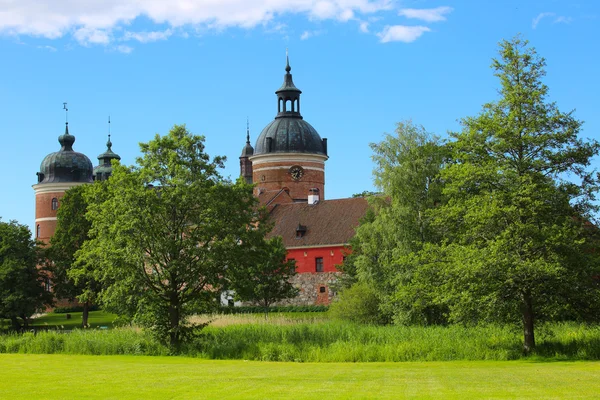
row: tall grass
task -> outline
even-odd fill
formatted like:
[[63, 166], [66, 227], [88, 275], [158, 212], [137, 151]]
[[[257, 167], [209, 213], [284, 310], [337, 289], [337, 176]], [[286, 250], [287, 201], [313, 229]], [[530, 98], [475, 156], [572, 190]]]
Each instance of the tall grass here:
[[121, 328], [108, 331], [92, 330], [74, 330], [68, 334], [55, 331], [19, 334], [0, 335], [0, 353], [72, 354], [93, 355], [165, 355], [169, 353], [167, 348], [161, 345], [149, 335], [131, 328]]
[[[214, 359], [232, 359], [309, 362], [431, 361], [456, 360], [511, 360], [523, 358], [521, 332], [512, 328], [492, 325], [468, 328], [459, 326], [439, 327], [368, 326], [335, 321], [313, 323], [281, 324], [256, 323], [252, 324], [220, 326], [209, 326], [194, 340], [182, 347], [182, 355]], [[53, 353], [103, 355], [114, 354], [161, 355], [169, 354], [169, 350], [143, 331], [126, 328], [105, 331], [93, 330], [79, 330], [66, 334], [49, 331], [32, 334], [0, 336], [0, 353]], [[537, 331], [537, 349], [533, 357], [546, 360], [600, 360], [600, 326], [590, 326], [571, 323], [555, 324], [542, 325]]]

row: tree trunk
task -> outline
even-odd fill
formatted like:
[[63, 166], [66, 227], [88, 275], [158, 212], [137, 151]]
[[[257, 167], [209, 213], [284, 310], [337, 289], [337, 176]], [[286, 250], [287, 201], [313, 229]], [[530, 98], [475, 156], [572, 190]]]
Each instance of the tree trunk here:
[[525, 293], [522, 297], [523, 301], [522, 308], [522, 312], [524, 335], [524, 352], [527, 354], [531, 352], [535, 347], [534, 324], [534, 317], [532, 299], [530, 293]]
[[87, 301], [83, 304], [82, 323], [82, 328], [86, 328], [88, 327], [89, 307], [89, 302]]
[[24, 329], [28, 329], [29, 327], [29, 320], [25, 314], [21, 314], [21, 318], [23, 321], [23, 327]]
[[14, 316], [11, 316], [10, 318], [12, 325], [13, 329], [18, 332], [21, 329], [21, 325], [18, 320], [18, 317]]
[[180, 319], [179, 300], [176, 292], [170, 295], [169, 312], [169, 331], [170, 345], [177, 351], [179, 350], [180, 340], [180, 334], [179, 330], [180, 326]]

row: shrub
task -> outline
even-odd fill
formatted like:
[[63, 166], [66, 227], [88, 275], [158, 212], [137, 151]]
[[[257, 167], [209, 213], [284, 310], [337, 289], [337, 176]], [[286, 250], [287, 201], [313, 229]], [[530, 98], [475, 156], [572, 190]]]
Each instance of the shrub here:
[[330, 313], [333, 318], [341, 319], [364, 324], [380, 324], [384, 322], [379, 309], [380, 305], [380, 301], [378, 296], [376, 290], [366, 283], [361, 282], [357, 282], [349, 288], [343, 289], [334, 301], [330, 308]]

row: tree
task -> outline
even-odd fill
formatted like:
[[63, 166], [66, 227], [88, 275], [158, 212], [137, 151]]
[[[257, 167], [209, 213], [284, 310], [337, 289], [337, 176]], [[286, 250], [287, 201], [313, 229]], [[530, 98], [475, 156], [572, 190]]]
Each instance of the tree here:
[[264, 307], [266, 317], [270, 306], [279, 301], [295, 297], [299, 290], [289, 281], [296, 275], [295, 262], [286, 260], [287, 252], [280, 236], [266, 241], [257, 237], [260, 241], [253, 250], [251, 256], [245, 258], [246, 268], [239, 268], [233, 278], [232, 287], [235, 291], [236, 297], [243, 301], [248, 301], [256, 303]]
[[91, 238], [77, 254], [78, 264], [97, 264], [96, 275], [107, 286], [101, 293], [102, 303], [107, 309], [131, 315], [137, 323], [150, 328], [163, 340], [176, 349], [194, 327], [186, 318], [192, 314], [206, 311], [216, 306], [215, 296], [229, 276], [231, 268], [241, 263], [245, 254], [252, 251], [251, 244], [258, 242], [258, 237], [264, 237], [266, 224], [262, 224], [266, 215], [258, 207], [252, 192], [252, 186], [240, 181], [234, 184], [222, 178], [218, 171], [223, 165], [224, 157], [211, 158], [204, 151], [204, 138], [188, 132], [184, 125], [175, 125], [165, 137], [156, 136], [152, 141], [140, 144], [142, 154], [134, 167], [116, 166], [110, 179], [102, 190], [98, 188], [89, 192], [88, 217], [92, 223]]
[[[96, 300], [100, 285], [92, 275], [83, 273], [87, 268], [82, 265], [75, 267], [75, 254], [89, 238], [88, 234], [92, 225], [86, 217], [87, 207], [87, 201], [85, 197], [85, 191], [90, 189], [89, 185], [74, 186], [66, 191], [57, 214], [57, 226], [48, 250], [48, 257], [51, 263], [50, 267], [52, 272], [54, 293], [57, 298], [63, 298], [71, 300], [77, 299], [83, 304], [82, 327], [88, 327], [89, 306]], [[101, 181], [93, 184], [100, 185]]]
[[23, 321], [26, 329], [28, 325], [28, 319], [31, 315], [40, 310], [46, 305], [50, 304], [52, 299], [50, 293], [44, 290], [44, 283], [47, 278], [45, 272], [37, 267], [40, 256], [35, 241], [31, 239], [31, 233], [25, 225], [21, 225], [14, 221], [7, 223], [0, 221], [0, 318], [10, 319], [14, 330], [18, 330], [22, 327], [19, 318]]
[[381, 310], [389, 317], [394, 317], [400, 322], [434, 322], [438, 313], [427, 306], [417, 310], [414, 306], [415, 302], [414, 293], [410, 296], [406, 293], [402, 299], [397, 294], [398, 288], [409, 288], [415, 270], [407, 257], [420, 250], [425, 243], [437, 240], [425, 212], [432, 208], [440, 201], [442, 184], [438, 175], [446, 157], [446, 149], [439, 139], [411, 121], [398, 122], [395, 135], [386, 135], [382, 142], [370, 145], [373, 151], [375, 185], [384, 195], [370, 197], [371, 211], [363, 219], [352, 242], [352, 254], [342, 268], [344, 272], [355, 273], [358, 280], [366, 283], [375, 288], [381, 297]]
[[592, 277], [599, 274], [599, 259], [585, 224], [593, 220], [593, 199], [598, 187], [593, 172], [587, 171], [592, 157], [598, 154], [599, 144], [594, 141], [583, 141], [578, 136], [582, 123], [574, 118], [572, 114], [559, 111], [555, 103], [547, 101], [548, 87], [542, 83], [545, 62], [526, 41], [518, 37], [500, 44], [499, 58], [493, 60], [492, 67], [500, 81], [499, 100], [484, 105], [480, 115], [463, 119], [461, 132], [453, 133], [452, 162], [441, 173], [446, 201], [428, 212], [439, 235], [445, 239], [441, 246], [430, 246], [418, 256], [423, 271], [437, 270], [437, 286], [432, 294], [438, 303], [448, 305], [450, 321], [473, 323], [481, 321], [522, 322], [524, 337], [524, 350], [528, 352], [535, 348], [534, 321], [540, 319], [587, 318], [599, 299], [598, 284]]

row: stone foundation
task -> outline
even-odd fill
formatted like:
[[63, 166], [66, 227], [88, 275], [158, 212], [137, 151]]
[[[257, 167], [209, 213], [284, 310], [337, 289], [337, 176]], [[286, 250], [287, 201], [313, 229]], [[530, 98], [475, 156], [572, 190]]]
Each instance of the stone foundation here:
[[336, 294], [330, 286], [336, 282], [341, 274], [341, 272], [323, 272], [319, 273], [298, 273], [291, 281], [299, 290], [298, 294], [295, 298], [279, 303], [279, 305], [329, 305]]

